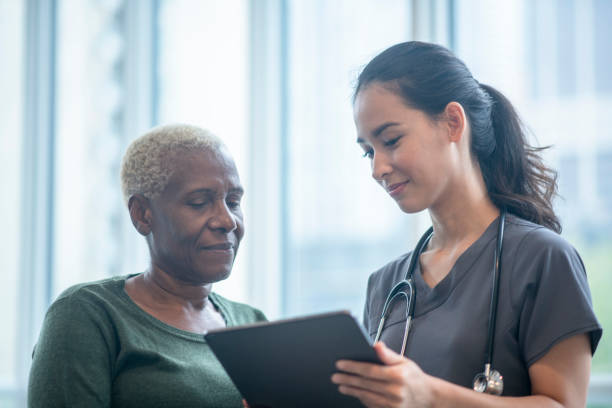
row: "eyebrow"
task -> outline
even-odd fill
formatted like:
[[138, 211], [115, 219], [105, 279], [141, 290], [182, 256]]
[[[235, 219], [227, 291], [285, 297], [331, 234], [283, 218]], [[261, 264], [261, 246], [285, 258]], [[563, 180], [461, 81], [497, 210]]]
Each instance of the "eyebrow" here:
[[[206, 188], [202, 188], [200, 189], [192, 190], [187, 193], [188, 195], [195, 194], [203, 193], [205, 194], [214, 195], [218, 194], [216, 189]], [[235, 187], [229, 189], [228, 193], [233, 194], [237, 194], [243, 195], [245, 190], [241, 187]]]
[[[387, 122], [383, 124], [374, 129], [371, 133], [373, 138], [375, 138], [379, 137], [381, 133], [385, 131], [387, 128], [400, 125], [400, 123], [396, 122]], [[356, 142], [359, 143], [365, 143], [365, 140], [361, 138], [357, 138]]]

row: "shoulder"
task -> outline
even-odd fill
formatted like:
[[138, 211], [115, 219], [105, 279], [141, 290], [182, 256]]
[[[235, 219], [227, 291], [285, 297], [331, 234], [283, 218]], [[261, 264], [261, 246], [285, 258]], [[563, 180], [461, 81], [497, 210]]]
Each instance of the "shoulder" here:
[[370, 296], [370, 292], [375, 291], [389, 289], [400, 280], [403, 279], [408, 266], [412, 251], [407, 253], [406, 253], [389, 262], [371, 274], [368, 280], [368, 297]]
[[592, 352], [594, 352], [601, 336], [601, 328], [593, 311], [591, 297], [585, 267], [576, 249], [560, 235], [549, 229], [512, 216], [507, 222], [507, 234], [504, 235], [503, 264], [510, 266], [510, 272], [505, 280], [505, 288], [509, 292], [518, 327], [517, 334], [526, 363], [530, 365], [549, 351], [552, 346], [564, 339], [580, 333], [588, 333], [591, 341]]
[[80, 283], [72, 286], [66, 289], [58, 296], [58, 300], [65, 298], [72, 297], [86, 296], [87, 294], [98, 293], [102, 293], [110, 291], [114, 292], [124, 286], [126, 280], [135, 275], [124, 275], [111, 277], [89, 282]]
[[504, 237], [502, 263], [508, 266], [507, 286], [511, 294], [512, 301], [516, 308], [523, 308], [530, 300], [546, 304], [555, 303], [550, 300], [554, 298], [569, 299], [578, 302], [578, 298], [582, 299], [589, 309], [591, 302], [587, 274], [582, 260], [576, 249], [560, 235], [549, 229], [512, 216], [507, 225], [507, 233]]
[[363, 321], [366, 328], [369, 331], [373, 330], [375, 321], [380, 314], [382, 310], [387, 294], [395, 284], [404, 278], [412, 252], [408, 252], [389, 262], [376, 271], [371, 274], [368, 281]]
[[124, 288], [125, 280], [132, 275], [119, 276], [73, 285], [62, 292], [53, 303], [50, 307], [57, 307], [64, 304], [71, 305], [79, 304], [82, 305], [94, 305], [109, 302], [113, 302]]
[[232, 301], [213, 291], [210, 295], [212, 301], [230, 315], [229, 317], [238, 324], [247, 324], [267, 320], [263, 312], [258, 309], [243, 303]]
[[521, 247], [533, 247], [544, 250], [548, 250], [575, 251], [575, 249], [559, 234], [545, 227], [515, 216], [509, 215], [506, 221], [504, 240], [510, 240], [512, 246], [517, 245]]
[[509, 252], [504, 254], [512, 260], [517, 271], [523, 271], [532, 270], [540, 273], [553, 269], [558, 271], [567, 270], [578, 271], [584, 273], [584, 266], [576, 249], [560, 235], [549, 229], [514, 216], [510, 216], [507, 221], [504, 236], [504, 252], [507, 247]]
[[81, 339], [92, 344], [97, 339], [105, 338], [104, 344], [107, 345], [111, 343], [110, 339], [114, 339], [114, 329], [117, 316], [121, 315], [121, 307], [120, 296], [126, 276], [121, 276], [74, 285], [63, 291], [48, 309], [44, 319], [37, 347], [45, 347], [51, 345], [55, 347], [62, 347], [66, 350], [71, 350], [75, 339]]
[[73, 285], [62, 292], [50, 306], [47, 311], [45, 321], [50, 324], [58, 324], [72, 327], [89, 324], [94, 324], [99, 327], [113, 327], [117, 319], [124, 319], [129, 306], [126, 300], [127, 296], [124, 291], [125, 280], [132, 275], [112, 277], [100, 280]]

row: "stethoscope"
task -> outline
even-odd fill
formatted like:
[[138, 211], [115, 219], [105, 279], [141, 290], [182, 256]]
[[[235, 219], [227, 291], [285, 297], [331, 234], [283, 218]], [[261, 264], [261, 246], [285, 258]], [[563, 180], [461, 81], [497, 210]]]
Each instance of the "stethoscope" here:
[[[503, 377], [498, 371], [492, 368], [492, 358], [493, 354], [497, 308], [498, 304], [499, 278], [501, 270], [501, 257], [505, 219], [505, 212], [502, 211], [500, 215], [495, 253], [495, 259], [493, 269], [493, 284], [490, 307], [486, 359], [483, 372], [477, 374], [473, 381], [473, 389], [478, 392], [496, 395], [501, 395], [503, 388]], [[414, 269], [423, 250], [429, 242], [433, 234], [433, 227], [430, 227], [419, 240], [411, 257], [405, 278], [394, 286], [389, 293], [384, 304], [376, 336], [374, 342], [379, 341], [385, 322], [391, 309], [391, 305], [398, 299], [404, 298], [406, 302], [406, 319], [400, 355], [404, 355], [411, 324], [414, 314], [416, 291], [413, 280]]]

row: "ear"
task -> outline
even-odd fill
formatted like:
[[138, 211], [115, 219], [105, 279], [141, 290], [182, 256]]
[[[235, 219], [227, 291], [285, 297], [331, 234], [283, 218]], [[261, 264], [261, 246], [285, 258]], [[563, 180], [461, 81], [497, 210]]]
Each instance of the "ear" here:
[[444, 111], [444, 116], [449, 132], [449, 137], [451, 141], [456, 143], [460, 141], [466, 129], [467, 125], [467, 119], [463, 107], [457, 102], [449, 102]]
[[152, 214], [149, 199], [140, 194], [135, 194], [130, 197], [128, 201], [128, 207], [131, 219], [134, 226], [139, 233], [144, 236], [148, 236], [152, 230]]

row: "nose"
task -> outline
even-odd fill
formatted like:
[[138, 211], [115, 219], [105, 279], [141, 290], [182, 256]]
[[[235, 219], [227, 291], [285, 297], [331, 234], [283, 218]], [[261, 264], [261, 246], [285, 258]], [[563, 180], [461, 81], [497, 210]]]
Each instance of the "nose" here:
[[219, 200], [215, 206], [215, 211], [209, 222], [209, 228], [216, 230], [220, 230], [226, 233], [234, 231], [237, 227], [236, 215], [230, 210], [224, 200]]
[[382, 182], [385, 178], [392, 170], [388, 157], [382, 152], [375, 152], [372, 158], [371, 163], [371, 173], [373, 178], [378, 182]]

